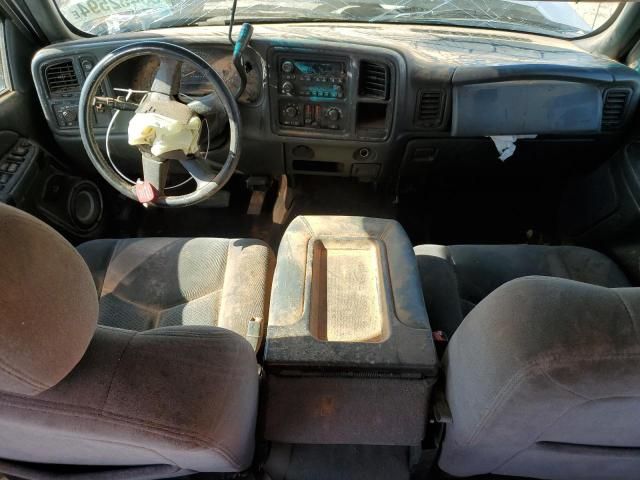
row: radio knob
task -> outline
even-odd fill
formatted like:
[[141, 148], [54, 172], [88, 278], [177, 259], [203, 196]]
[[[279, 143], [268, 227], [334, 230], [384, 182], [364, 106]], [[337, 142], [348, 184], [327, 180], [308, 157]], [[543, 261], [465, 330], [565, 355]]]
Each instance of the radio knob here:
[[282, 85], [282, 92], [287, 95], [292, 95], [294, 91], [294, 87], [293, 83], [289, 81], [285, 81]]
[[282, 65], [282, 71], [286, 73], [292, 73], [294, 70], [294, 64], [290, 61], [284, 61]]
[[289, 105], [284, 109], [285, 116], [292, 119], [297, 117], [298, 115], [298, 111], [297, 107], [293, 105]]
[[332, 107], [333, 108], [329, 108], [326, 112], [326, 117], [331, 121], [335, 121], [339, 120], [341, 116], [341, 112], [338, 108]]

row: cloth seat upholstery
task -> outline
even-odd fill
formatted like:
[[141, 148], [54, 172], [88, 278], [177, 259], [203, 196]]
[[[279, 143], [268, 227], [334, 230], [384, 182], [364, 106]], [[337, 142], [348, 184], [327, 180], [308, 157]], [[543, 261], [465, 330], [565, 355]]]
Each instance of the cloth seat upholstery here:
[[0, 248], [4, 254], [0, 307], [0, 467], [3, 473], [21, 478], [167, 478], [195, 472], [241, 472], [251, 465], [255, 444], [259, 373], [254, 350], [247, 340], [246, 327], [252, 318], [266, 315], [265, 295], [268, 288], [272, 256], [265, 244], [250, 240], [192, 239], [105, 240], [87, 243], [79, 248], [88, 262], [57, 232], [29, 214], [0, 203]]
[[265, 322], [268, 312], [268, 302], [275, 259], [270, 247], [258, 240], [247, 239], [192, 238], [145, 238], [117, 240], [113, 239], [97, 240], [80, 245], [78, 249], [91, 269], [100, 300], [99, 324], [136, 331], [142, 331], [165, 326], [188, 325], [205, 325], [225, 328], [246, 337], [252, 320], [258, 318]]
[[456, 330], [464, 318], [479, 302], [504, 283], [525, 276], [545, 276], [563, 278], [590, 284], [613, 288], [630, 286], [629, 280], [617, 265], [605, 255], [587, 248], [568, 246], [506, 245], [457, 245], [453, 246], [421, 245], [414, 248], [416, 256], [427, 310], [433, 331], [443, 331], [450, 337]]
[[640, 297], [639, 288], [607, 288], [564, 279], [544, 277], [523, 277], [504, 284], [480, 302], [467, 316], [451, 339], [443, 357], [447, 401], [453, 418], [447, 426], [439, 463], [443, 470], [455, 476], [464, 477], [488, 473], [529, 478], [593, 480], [600, 479], [637, 479], [640, 474]]

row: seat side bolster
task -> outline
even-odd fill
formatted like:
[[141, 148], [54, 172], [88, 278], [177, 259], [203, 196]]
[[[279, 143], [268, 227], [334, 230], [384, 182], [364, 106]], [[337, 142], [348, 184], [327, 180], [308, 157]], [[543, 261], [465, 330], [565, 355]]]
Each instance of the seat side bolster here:
[[95, 240], [83, 243], [76, 248], [87, 264], [92, 274], [98, 295], [100, 297], [108, 267], [114, 252], [118, 244], [118, 240], [114, 239], [103, 239], [99, 240]]
[[425, 302], [432, 331], [442, 331], [450, 337], [456, 331], [463, 319], [462, 307], [459, 295], [459, 287], [455, 267], [450, 256], [449, 247], [434, 245], [419, 245], [414, 248]]
[[222, 296], [217, 326], [236, 332], [242, 336], [246, 336], [249, 323], [253, 318], [262, 317], [263, 329], [266, 324], [268, 315], [272, 279], [275, 266], [275, 257], [269, 246], [263, 242], [251, 239], [232, 239], [229, 245], [226, 270], [223, 283]]
[[[453, 422], [448, 428], [440, 464], [445, 471], [455, 475], [469, 475], [492, 472], [508, 459], [532, 445], [562, 413], [587, 399], [621, 395], [636, 395], [640, 392], [630, 391], [639, 382], [610, 381], [610, 369], [603, 367], [625, 358], [638, 358], [640, 351], [635, 322], [619, 296], [622, 290], [608, 289], [569, 280], [545, 277], [525, 277], [507, 283], [483, 300], [465, 319], [452, 338], [444, 357], [447, 399], [451, 409]], [[623, 296], [640, 312], [640, 289], [623, 289]]]

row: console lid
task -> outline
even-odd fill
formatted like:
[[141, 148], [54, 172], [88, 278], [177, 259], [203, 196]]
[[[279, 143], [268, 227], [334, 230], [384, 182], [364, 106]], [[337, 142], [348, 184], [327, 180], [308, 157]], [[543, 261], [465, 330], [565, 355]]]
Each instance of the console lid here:
[[272, 291], [269, 323], [266, 342], [265, 363], [270, 367], [298, 367], [346, 370], [361, 369], [433, 376], [437, 374], [437, 360], [412, 247], [403, 228], [394, 220], [361, 217], [320, 216], [299, 216], [292, 222], [285, 233], [280, 246]]

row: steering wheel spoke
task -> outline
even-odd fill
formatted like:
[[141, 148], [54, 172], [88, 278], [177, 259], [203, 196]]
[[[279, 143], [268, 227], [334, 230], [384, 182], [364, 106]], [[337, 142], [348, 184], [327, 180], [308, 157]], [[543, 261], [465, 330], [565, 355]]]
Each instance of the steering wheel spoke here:
[[156, 157], [149, 153], [143, 153], [142, 156], [143, 176], [145, 181], [152, 185], [156, 191], [158, 196], [160, 197], [164, 196], [164, 191], [166, 184], [169, 168], [169, 161], [163, 160]]
[[218, 96], [214, 93], [195, 99], [183, 97], [189, 107], [193, 112], [203, 116], [224, 116], [226, 119], [226, 111]]
[[182, 61], [178, 59], [167, 57], [161, 57], [161, 62], [153, 82], [151, 89], [152, 92], [163, 94], [172, 97], [177, 97], [179, 94], [181, 85]]
[[191, 176], [195, 181], [198, 189], [210, 184], [214, 181], [218, 173], [211, 170], [204, 157], [198, 156], [194, 156], [179, 161], [183, 167]]

